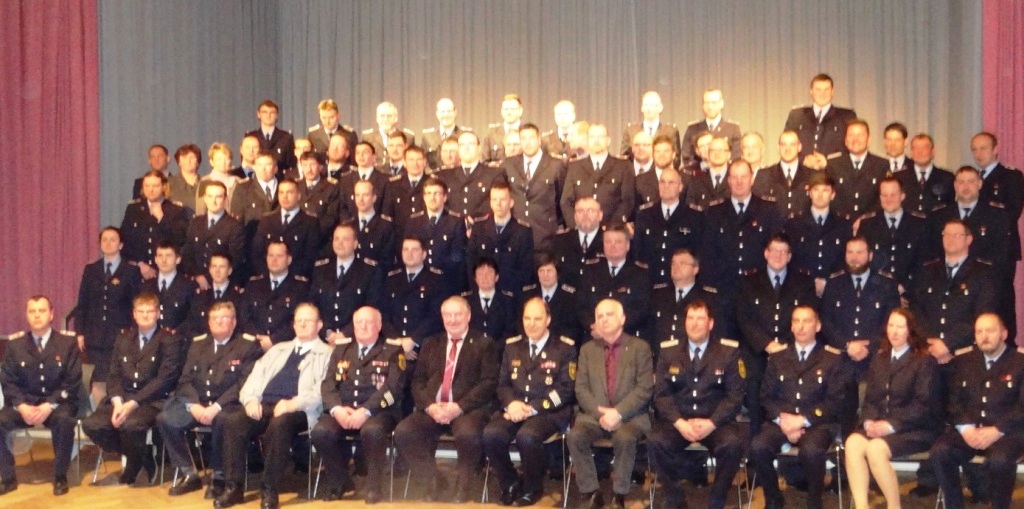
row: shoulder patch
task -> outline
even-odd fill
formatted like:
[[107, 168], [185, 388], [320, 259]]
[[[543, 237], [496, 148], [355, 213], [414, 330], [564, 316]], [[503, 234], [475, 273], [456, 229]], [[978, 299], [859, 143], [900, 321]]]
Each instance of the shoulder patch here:
[[387, 273], [388, 276], [393, 276], [401, 273], [405, 270], [400, 268], [399, 269], [395, 269]]
[[637, 209], [640, 210], [645, 210], [650, 208], [654, 206], [654, 202], [648, 202], [643, 204]]
[[394, 346], [401, 346], [402, 344], [402, 340], [398, 338], [386, 338], [384, 343]]
[[19, 339], [25, 336], [26, 335], [25, 331], [20, 331], [15, 333], [8, 336], [9, 341], [10, 340], [14, 340]]
[[538, 287], [538, 284], [534, 283], [535, 284], [525, 285], [522, 289], [522, 291], [525, 292], [530, 291]]
[[520, 219], [515, 219], [516, 222], [520, 225], [526, 227], [530, 227], [530, 223], [527, 222]]
[[193, 341], [197, 342], [200, 341], [207, 339], [208, 335], [209, 334], [203, 334], [193, 337]]
[[573, 286], [567, 284], [563, 284], [561, 287], [562, 290], [568, 292], [566, 293], [574, 294], [576, 290]]
[[976, 258], [976, 261], [982, 264], [990, 267], [992, 266], [992, 262], [988, 259]]
[[990, 200], [989, 205], [995, 208], [1004, 209], [1005, 209], [1005, 205], [1003, 203], [995, 201], [991, 201]]
[[512, 292], [505, 290], [501, 290], [501, 293], [506, 296], [510, 298], [514, 297], [514, 295]]
[[473, 127], [467, 126], [458, 126], [458, 127], [461, 131], [468, 132], [473, 132]]
[[703, 286], [702, 289], [707, 292], [710, 293], [717, 294], [718, 292], [717, 288], [709, 286]]
[[726, 346], [732, 348], [738, 348], [740, 343], [736, 340], [724, 338], [723, 337], [720, 341], [720, 343], [724, 346]]
[[933, 207], [931, 211], [934, 212], [939, 211], [945, 209], [947, 205], [943, 203], [944, 204], [939, 204], [934, 207]]
[[308, 282], [308, 278], [304, 277], [306, 276], [298, 275], [294, 275], [294, 279], [298, 281], [307, 282]]
[[657, 290], [663, 289], [668, 287], [668, 283], [658, 283], [653, 286], [652, 289]]
[[837, 355], [841, 355], [842, 351], [834, 347], [829, 345], [825, 345], [824, 348], [825, 351]]
[[495, 128], [502, 127], [502, 123], [490, 123], [489, 125], [488, 123], [488, 128]]
[[345, 124], [341, 125], [341, 127], [345, 130], [355, 133], [355, 128], [349, 125]]
[[447, 213], [452, 216], [456, 218], [462, 218], [462, 214], [458, 212], [451, 210], [447, 210]]
[[520, 341], [522, 339], [522, 335], [515, 335], [517, 336], [510, 337], [506, 339], [506, 344], [513, 344]]
[[598, 263], [601, 260], [598, 258], [592, 258], [594, 259], [589, 259], [585, 261], [585, 265], [590, 265]]
[[142, 202], [142, 198], [135, 198], [128, 203], [131, 204], [138, 204]]
[[367, 257], [363, 257], [361, 260], [366, 264], [374, 267], [378, 266], [378, 265], [377, 261]]
[[542, 137], [548, 136], [553, 134], [554, 132], [554, 130], [548, 130], [541, 134]]
[[429, 267], [429, 271], [438, 275], [442, 275], [444, 274], [443, 270], [440, 269], [435, 267]]
[[975, 348], [972, 346], [968, 346], [956, 350], [954, 353], [955, 356], [960, 356], [970, 352]]
[[662, 341], [659, 346], [662, 349], [674, 347], [679, 345], [679, 340], [675, 339], [671, 339], [673, 340]]
[[845, 270], [840, 270], [830, 274], [829, 279], [840, 277], [846, 274]]
[[325, 259], [317, 260], [313, 266], [317, 267], [325, 265], [329, 263], [330, 262], [330, 258], [323, 258]]
[[247, 341], [256, 341], [256, 336], [248, 333], [242, 333], [242, 338]]
[[561, 342], [562, 342], [568, 345], [573, 346], [575, 345], [575, 341], [565, 336], [560, 336], [559, 338]]
[[341, 345], [348, 344], [352, 342], [352, 338], [350, 337], [343, 337], [345, 338], [340, 338], [335, 340], [334, 343], [336, 345]]
[[337, 185], [338, 181], [336, 178], [332, 177], [328, 177], [327, 180], [329, 183]]

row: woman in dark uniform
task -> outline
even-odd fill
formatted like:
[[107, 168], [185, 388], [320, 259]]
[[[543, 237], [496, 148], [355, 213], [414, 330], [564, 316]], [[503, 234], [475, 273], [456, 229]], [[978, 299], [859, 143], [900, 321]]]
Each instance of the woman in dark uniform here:
[[896, 474], [891, 464], [891, 458], [927, 451], [936, 438], [940, 427], [940, 387], [937, 364], [929, 354], [927, 341], [919, 335], [913, 313], [898, 307], [889, 314], [886, 329], [886, 339], [870, 364], [866, 378], [866, 390], [861, 413], [861, 426], [846, 439], [846, 465], [851, 491], [856, 509], [868, 509], [869, 470], [886, 499], [888, 509], [900, 508], [899, 488]]

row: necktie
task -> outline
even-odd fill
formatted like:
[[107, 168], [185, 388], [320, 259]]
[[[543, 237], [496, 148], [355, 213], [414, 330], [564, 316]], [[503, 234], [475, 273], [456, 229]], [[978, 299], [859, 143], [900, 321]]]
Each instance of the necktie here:
[[276, 291], [278, 288], [280, 284], [279, 281], [275, 280], [273, 280], [272, 283], [272, 291]]
[[364, 346], [360, 346], [359, 351], [359, 360], [363, 360], [367, 352], [368, 348], [369, 347]]
[[650, 135], [653, 139], [655, 129], [654, 128], [653, 126], [648, 126], [647, 131], [648, 135]]
[[410, 180], [410, 183], [412, 188], [416, 188], [418, 186], [419, 180], [420, 179], [412, 179], [414, 180]]
[[676, 302], [681, 302], [684, 298], [684, 293], [683, 289], [677, 289], [677, 298]]
[[551, 295], [545, 295], [544, 298], [545, 302], [550, 302], [551, 298]]
[[338, 269], [337, 276], [339, 280], [345, 275], [345, 269], [344, 265], [338, 264]]
[[526, 180], [528, 184], [532, 178], [531, 161], [527, 160], [525, 164], [525, 170]]
[[990, 370], [991, 370], [993, 366], [995, 361], [993, 360], [987, 360], [987, 369]]
[[287, 212], [286, 211], [283, 215], [282, 224], [284, 225], [288, 225], [290, 220], [291, 216], [292, 215]]
[[856, 160], [854, 163], [854, 169], [858, 171], [860, 170], [862, 162], [862, 160]]
[[222, 296], [222, 290], [218, 289], [216, 289], [214, 293], [215, 300], [216, 299], [220, 299]]
[[737, 203], [738, 209], [738, 215], [743, 215], [744, 213], [745, 205], [743, 202], [739, 202]]
[[265, 140], [269, 142], [271, 140], [271, 136], [270, 133], [264, 133], [265, 135]]
[[855, 290], [859, 293], [861, 292], [862, 288], [862, 280], [861, 276], [857, 276], [854, 278], [855, 282]]
[[452, 397], [451, 392], [452, 379], [458, 354], [458, 344], [462, 338], [454, 337], [450, 339], [452, 344], [447, 358], [440, 392], [440, 398], [441, 402], [450, 402]]
[[787, 182], [787, 186], [792, 186], [793, 180], [792, 170], [788, 168], [785, 171], [785, 175]]
[[595, 161], [594, 165], [595, 169], [595, 172], [599, 172], [601, 169], [601, 163]]
[[469, 178], [471, 172], [471, 168], [467, 167], [464, 167], [464, 174], [466, 178]]
[[779, 290], [781, 286], [781, 279], [780, 275], [776, 274], [774, 277], [774, 283], [773, 287], [775, 290]]
[[952, 280], [955, 272], [959, 265], [960, 264], [950, 265], [947, 264], [947, 279]]
[[890, 225], [890, 232], [894, 234], [895, 234], [897, 226], [896, 223], [896, 218], [894, 217], [889, 217]]
[[112, 262], [107, 262], [106, 265], [106, 269], [105, 273], [108, 278], [112, 276]]
[[43, 346], [42, 342], [43, 338], [41, 337], [36, 337], [35, 339], [35, 343], [37, 347], [37, 348], [41, 353], [43, 350]]
[[140, 351], [143, 350], [148, 342], [149, 338], [145, 335], [140, 335]]
[[665, 210], [665, 219], [668, 220], [670, 219], [671, 212], [669, 207], [666, 207]]
[[268, 185], [267, 184], [264, 188], [265, 193], [267, 200], [273, 202], [273, 198], [270, 186]]
[[821, 215], [817, 216], [817, 223], [819, 226], [823, 226], [824, 220], [824, 216], [819, 216]]
[[720, 176], [715, 176], [714, 178], [714, 182], [713, 186], [716, 190], [721, 185], [722, 177]]
[[496, 225], [496, 230], [498, 235], [500, 235], [502, 234], [505, 227], [505, 225]]
[[921, 186], [924, 186], [926, 182], [926, 172], [924, 171], [920, 171], [920, 178], [919, 182]]
[[216, 219], [215, 218], [211, 217], [209, 221], [209, 225], [208, 229], [211, 230], [213, 229], [216, 223]]
[[701, 349], [702, 348], [699, 347], [695, 348], [692, 360], [694, 364], [696, 364], [700, 361], [701, 355]]
[[610, 269], [610, 273], [612, 277], [615, 277], [617, 273], [618, 267], [619, 266], [613, 265], [612, 265]]
[[898, 170], [898, 167], [897, 160], [893, 160], [892, 163], [892, 167], [891, 172], [894, 173]]
[[490, 297], [484, 297], [483, 300], [483, 310], [484, 314], [488, 314], [489, 312], [489, 306], [491, 299]]
[[583, 239], [581, 243], [581, 251], [586, 252], [588, 248], [588, 238], [587, 234], [583, 234]]
[[415, 276], [416, 275], [412, 273], [408, 273], [408, 280], [410, 283], [414, 280]]
[[821, 110], [819, 110], [816, 115], [816, 120], [818, 124], [821, 124], [823, 117], [823, 111]]
[[361, 228], [359, 229], [366, 229], [368, 223], [367, 219], [361, 219]]
[[715, 132], [715, 124], [711, 123], [709, 123], [708, 125], [707, 123], [708, 131], [712, 133]]
[[531, 359], [532, 360], [536, 358], [537, 351], [537, 347], [538, 345], [531, 343], [530, 347], [531, 349], [530, 357]]
[[167, 283], [166, 279], [161, 279], [160, 293], [164, 293], [166, 291], [167, 287]]
[[972, 209], [971, 207], [967, 207], [962, 209], [962, 214], [961, 219], [966, 219], [968, 218], [970, 214]]
[[438, 222], [438, 216], [433, 216], [430, 218], [430, 222], [431, 226], [436, 226]]
[[800, 357], [799, 359], [801, 363], [806, 361], [806, 350], [802, 350], [801, 352], [800, 350]]

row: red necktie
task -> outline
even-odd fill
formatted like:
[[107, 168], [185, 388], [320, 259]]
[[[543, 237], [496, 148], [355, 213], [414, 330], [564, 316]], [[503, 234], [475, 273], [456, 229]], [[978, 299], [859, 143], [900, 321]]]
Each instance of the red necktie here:
[[451, 388], [458, 352], [458, 345], [462, 338], [453, 337], [451, 340], [452, 344], [445, 364], [445, 368], [440, 393], [440, 402], [445, 403], [450, 402], [452, 398], [451, 392]]

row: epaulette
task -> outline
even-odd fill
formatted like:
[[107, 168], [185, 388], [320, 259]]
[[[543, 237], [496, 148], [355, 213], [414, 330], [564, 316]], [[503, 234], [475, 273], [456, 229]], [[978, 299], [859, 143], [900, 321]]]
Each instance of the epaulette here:
[[762, 200], [773, 203], [777, 202], [777, 197], [772, 195], [765, 195], [760, 197]]
[[237, 180], [237, 184], [242, 184], [250, 181], [250, 178], [246, 177], [242, 178]]
[[395, 269], [387, 273], [388, 277], [402, 273], [405, 270], [401, 268], [397, 269]]
[[554, 130], [550, 130], [541, 134], [542, 137], [545, 137], [550, 135], [554, 133], [555, 132]]
[[648, 202], [641, 205], [638, 209], [640, 211], [648, 209], [654, 206], [655, 203], [652, 201], [653, 202]]
[[492, 215], [488, 214], [482, 216], [471, 218], [474, 223], [483, 221], [487, 219]]
[[992, 262], [990, 260], [981, 258], [975, 258], [976, 261], [983, 264], [987, 266], [992, 266]]
[[842, 276], [847, 273], [846, 272], [845, 270], [839, 270], [829, 275], [829, 279], [837, 278], [838, 277]]
[[137, 198], [130, 201], [129, 204], [138, 204], [142, 202], [142, 198]]
[[523, 336], [519, 335], [515, 335], [517, 336], [510, 337], [506, 339], [506, 344], [513, 344], [521, 340]]
[[633, 126], [637, 124], [636, 122], [627, 122], [626, 127], [628, 128]]
[[398, 338], [386, 338], [384, 343], [394, 346], [402, 346], [402, 340]]
[[697, 204], [690, 204], [689, 207], [693, 210], [697, 211], [698, 212], [703, 212], [704, 208]]
[[935, 265], [939, 263], [944, 263], [944, 260], [940, 258], [936, 258], [925, 262], [922, 264], [926, 267]]
[[375, 267], [379, 264], [378, 263], [377, 261], [367, 257], [362, 257], [362, 261], [368, 265]]
[[566, 284], [560, 285], [562, 290], [568, 292], [566, 293], [574, 294], [576, 290], [573, 286]]
[[1021, 346], [1020, 348], [1019, 346], [1017, 350], [1019, 354], [1020, 353], [1024, 354], [1024, 346]]
[[462, 218], [462, 214], [458, 212], [451, 210], [446, 211], [451, 215], [456, 218]]
[[256, 274], [258, 275], [254, 275], [249, 278], [249, 281], [255, 281], [260, 280], [264, 278], [264, 274]]
[[439, 275], [443, 275], [444, 274], [443, 270], [436, 267], [429, 267], [429, 271]]
[[754, 275], [759, 273], [759, 268], [755, 267], [742, 271], [741, 275], [746, 276]]
[[278, 210], [272, 210], [265, 212], [261, 215], [264, 217], [267, 217], [272, 216], [276, 214], [280, 214], [280, 211]]
[[598, 258], [595, 258], [584, 261], [585, 265], [589, 265], [598, 263], [601, 260]]
[[9, 341], [10, 340], [14, 340], [19, 339], [25, 336], [26, 335], [25, 331], [22, 330], [8, 336]]
[[717, 288], [709, 286], [703, 286], [702, 289], [707, 292], [717, 294], [718, 292]]
[[843, 153], [841, 152], [836, 152], [826, 156], [826, 160], [831, 160], [839, 157], [843, 155]]
[[891, 273], [886, 271], [880, 270], [875, 271], [881, 276], [890, 279], [895, 279], [894, 275]]
[[373, 128], [369, 128], [362, 131], [362, 134], [366, 135], [367, 134], [371, 134], [375, 131], [374, 130]]
[[127, 264], [131, 266], [138, 266], [138, 262], [136, 261], [128, 261]]
[[514, 295], [512, 292], [506, 290], [502, 290], [499, 292], [511, 298], [515, 296]]
[[784, 351], [787, 349], [788, 349], [789, 345], [788, 343], [785, 343], [781, 345], [781, 348], [770, 354], [768, 355], [773, 355], [776, 353]]
[[608, 157], [622, 161], [628, 160], [624, 157], [612, 154], [611, 155], [610, 153]]
[[396, 182], [404, 178], [404, 175], [399, 174], [399, 175], [392, 176], [389, 178], [389, 182]]
[[679, 345], [679, 341], [677, 339], [674, 339], [670, 340], [664, 341], [660, 343], [660, 348], [662, 349], [674, 347], [678, 345]]
[[648, 266], [646, 263], [639, 261], [635, 261], [634, 263], [636, 266], [646, 270], [647, 268], [648, 270]]
[[468, 132], [473, 132], [473, 127], [467, 126], [458, 126], [458, 127], [461, 131]]
[[336, 345], [341, 345], [348, 344], [352, 342], [352, 338], [350, 337], [343, 337], [335, 340], [334, 343]]
[[208, 336], [208, 334], [203, 334], [193, 337], [193, 341], [196, 342], [205, 340]]
[[315, 267], [319, 267], [327, 264], [330, 262], [330, 258], [326, 258], [315, 261], [314, 265]]
[[294, 275], [294, 279], [298, 281], [307, 282], [308, 282], [308, 278], [302, 275]]
[[467, 297], [471, 296], [473, 292], [471, 291], [465, 291], [460, 294], [461, 297]]
[[355, 128], [349, 125], [345, 124], [344, 124], [340, 126], [343, 129], [354, 133], [356, 131]]
[[972, 346], [967, 346], [956, 350], [954, 353], [955, 356], [959, 356], [968, 353], [972, 351], [974, 347]]
[[308, 128], [308, 132], [312, 132], [320, 128], [320, 125], [318, 124], [316, 125], [311, 126]]
[[668, 286], [668, 283], [657, 283], [659, 284], [655, 284], [652, 288], [654, 290], [658, 290], [669, 287]]
[[942, 210], [948, 205], [944, 203], [941, 204], [939, 204], [932, 208], [931, 212], [934, 212]]
[[725, 346], [732, 348], [738, 348], [740, 343], [736, 340], [724, 338], [722, 338], [721, 340], [720, 338], [720, 343]]
[[836, 355], [841, 355], [842, 351], [830, 345], [825, 345], [824, 347], [824, 351], [832, 353]]
[[317, 218], [318, 217], [316, 213], [304, 210], [305, 213], [313, 218]]
[[877, 214], [878, 213], [874, 211], [863, 214], [860, 218], [861, 220], [874, 218]]
[[918, 211], [910, 211], [910, 215], [916, 217], [924, 219], [928, 217], [922, 212]]
[[1005, 205], [1003, 203], [995, 201], [991, 201], [990, 200], [989, 205], [995, 208], [1004, 209], [1005, 209]]
[[414, 213], [409, 216], [410, 219], [419, 217], [424, 215], [425, 213], [424, 211], [420, 211]]
[[809, 105], [796, 105], [791, 108], [793, 110], [800, 110], [802, 109], [812, 107]]
[[522, 226], [526, 227], [530, 227], [530, 224], [527, 222], [520, 219], [515, 219], [516, 222]]
[[500, 123], [492, 123], [488, 124], [488, 128], [493, 128], [502, 127], [502, 123], [498, 122]]
[[431, 133], [435, 131], [436, 131], [436, 129], [432, 127], [431, 128], [423, 129], [420, 131], [423, 133]]
[[533, 283], [535, 284], [525, 285], [522, 289], [522, 291], [525, 292], [530, 291], [538, 287], [538, 283]]
[[415, 132], [407, 128], [402, 128], [402, 132], [407, 134], [415, 136]]
[[327, 177], [327, 180], [329, 183], [337, 185], [338, 181], [336, 178], [332, 177]]
[[77, 335], [76, 331], [63, 329], [62, 330], [58, 332], [63, 335], [70, 336], [77, 336]]
[[725, 198], [719, 198], [708, 203], [708, 207], [716, 206], [725, 202]]

